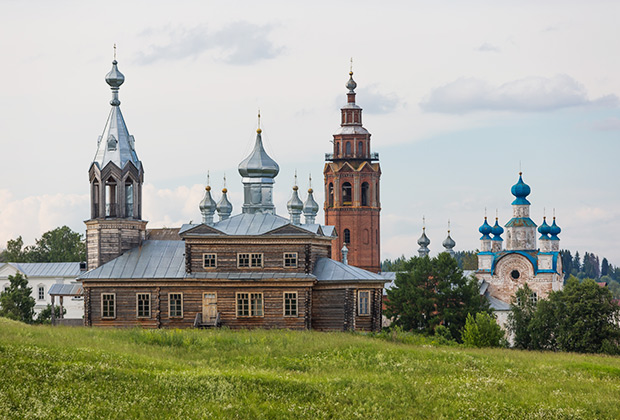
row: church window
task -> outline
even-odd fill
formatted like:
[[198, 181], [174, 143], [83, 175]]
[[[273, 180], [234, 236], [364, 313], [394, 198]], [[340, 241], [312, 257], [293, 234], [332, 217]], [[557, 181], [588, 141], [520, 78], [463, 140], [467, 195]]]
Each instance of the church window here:
[[203, 268], [216, 268], [217, 266], [217, 254], [210, 253], [206, 253], [204, 254], [203, 255]]
[[171, 318], [175, 317], [176, 318], [183, 318], [183, 293], [169, 293], [169, 317]]
[[298, 316], [297, 292], [284, 292], [284, 317], [294, 317]]
[[110, 135], [107, 142], [107, 147], [108, 151], [115, 151], [117, 148], [117, 141], [113, 135]]
[[101, 296], [102, 318], [106, 318], [111, 319], [115, 318], [115, 293], [102, 293]]
[[117, 188], [116, 190], [117, 184], [111, 177], [106, 183], [106, 196], [107, 200], [106, 205], [106, 217], [117, 217]]
[[344, 229], [343, 235], [343, 239], [344, 243], [349, 244], [351, 239], [350, 229]]
[[291, 253], [284, 253], [283, 256], [283, 266], [287, 268], [297, 268], [298, 262], [298, 254], [295, 252]]
[[353, 114], [354, 118], [354, 122], [357, 123], [359, 122], [359, 114], [357, 113], [355, 113]]
[[133, 215], [134, 205], [134, 201], [133, 184], [131, 180], [128, 180], [125, 185], [125, 217], [132, 217]]
[[347, 141], [346, 143], [346, 147], [345, 156], [350, 156], [351, 154], [351, 142]]
[[359, 291], [358, 294], [358, 315], [362, 316], [366, 316], [370, 315], [370, 291]]
[[351, 206], [352, 204], [352, 187], [350, 183], [346, 182], [342, 184], [342, 205], [347, 206]]
[[379, 206], [380, 201], [379, 198], [379, 184], [377, 181], [375, 185], [376, 202], [376, 206]]
[[369, 231], [368, 229], [364, 229], [363, 232], [363, 242], [365, 245], [369, 244], [370, 240], [369, 235], [370, 237]]
[[361, 188], [361, 205], [364, 206], [368, 206], [369, 204], [368, 196], [369, 194], [369, 185], [367, 182], [363, 182]]
[[330, 182], [328, 188], [328, 203], [329, 207], [333, 207], [334, 205], [334, 190], [333, 183]]
[[340, 152], [340, 142], [337, 142], [336, 144], [337, 152], [336, 157], [339, 158], [341, 153]]
[[536, 305], [538, 300], [537, 294], [536, 292], [532, 292], [529, 298], [531, 304]]
[[250, 316], [257, 317], [262, 317], [264, 312], [263, 309], [263, 293], [236, 293], [237, 307], [237, 317], [246, 317]]
[[38, 300], [45, 300], [45, 288], [43, 285], [39, 285], [38, 288]]
[[99, 217], [99, 196], [100, 192], [99, 187], [99, 183], [96, 179], [92, 185], [92, 218], [96, 218]]
[[363, 144], [360, 140], [358, 143], [358, 149], [357, 151], [358, 155], [362, 156], [364, 155], [363, 148]]
[[237, 256], [238, 268], [258, 268], [263, 266], [263, 253], [238, 253]]
[[516, 280], [520, 278], [520, 274], [518, 270], [512, 270], [510, 274], [513, 279]]
[[151, 314], [150, 303], [151, 297], [150, 293], [137, 293], [136, 298], [136, 309], [138, 318], [150, 318]]
[[249, 316], [250, 312], [249, 311], [249, 294], [247, 293], [238, 293], [236, 294], [237, 306], [237, 317], [244, 317]]

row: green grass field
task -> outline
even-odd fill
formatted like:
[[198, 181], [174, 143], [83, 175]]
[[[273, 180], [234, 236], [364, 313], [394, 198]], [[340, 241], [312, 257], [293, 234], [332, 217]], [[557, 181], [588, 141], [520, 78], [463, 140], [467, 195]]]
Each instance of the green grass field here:
[[607, 356], [527, 352], [498, 349], [485, 350], [433, 345], [423, 339], [410, 338], [411, 344], [356, 334], [278, 331], [187, 330], [183, 331], [113, 330], [25, 325], [0, 318], [0, 418], [30, 419], [77, 418], [140, 418], [313, 419], [318, 418], [427, 419], [458, 418], [508, 419], [620, 419], [620, 358]]

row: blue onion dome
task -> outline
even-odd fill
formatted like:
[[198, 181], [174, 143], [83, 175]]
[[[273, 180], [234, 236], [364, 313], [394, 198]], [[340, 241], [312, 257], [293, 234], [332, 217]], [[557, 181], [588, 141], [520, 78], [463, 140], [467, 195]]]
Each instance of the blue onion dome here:
[[450, 231], [448, 231], [448, 235], [446, 239], [442, 242], [442, 246], [448, 250], [452, 250], [452, 248], [454, 248], [456, 244], [454, 240], [452, 239], [450, 235]]
[[417, 242], [421, 247], [428, 247], [428, 246], [430, 243], [430, 239], [426, 236], [425, 232], [425, 228], [423, 228], [423, 232]]
[[293, 189], [293, 193], [291, 198], [288, 202], [287, 205], [287, 209], [288, 209], [290, 213], [294, 211], [301, 213], [303, 209], [303, 203], [299, 197], [298, 194], [298, 187], [294, 185]]
[[211, 195], [211, 188], [208, 184], [205, 188], [205, 195], [199, 206], [201, 212], [208, 212], [212, 213], [215, 212], [217, 204], [216, 203], [213, 199]]
[[498, 218], [496, 218], [495, 224], [491, 229], [491, 233], [494, 235], [493, 240], [498, 241], [502, 241], [501, 235], [504, 233], [504, 229], [500, 226], [498, 222]]
[[519, 179], [517, 184], [513, 185], [511, 189], [511, 193], [517, 198], [511, 203], [514, 205], [527, 205], [531, 204], [526, 198], [531, 192], [531, 188], [523, 182], [522, 177], [522, 172], [519, 172]]
[[306, 201], [303, 206], [303, 210], [305, 214], [308, 213], [308, 214], [312, 213], [316, 214], [319, 210], [319, 206], [318, 203], [314, 200], [313, 195], [313, 189], [309, 188], [308, 192], [308, 196]]
[[219, 202], [217, 203], [216, 208], [218, 212], [219, 213], [225, 215], [230, 215], [232, 212], [233, 207], [227, 197], [227, 189], [223, 187], [222, 192], [222, 196]]
[[270, 157], [269, 157], [264, 149], [261, 136], [262, 130], [258, 127], [257, 132], [256, 140], [254, 148], [248, 157], [239, 164], [238, 169], [239, 172], [242, 177], [257, 178], [275, 178], [279, 172], [279, 165]]
[[483, 236], [479, 239], [484, 240], [488, 240], [492, 238], [488, 235], [492, 233], [492, 228], [487, 222], [487, 216], [486, 218], [485, 216], [483, 225], [480, 226], [479, 231]]
[[110, 72], [106, 75], [105, 79], [109, 86], [113, 88], [118, 88], [124, 83], [125, 79], [124, 75], [118, 70], [117, 65], [118, 64], [116, 60], [113, 60], [112, 64], [112, 68]]
[[353, 77], [353, 72], [351, 71], [349, 72], [350, 78], [345, 86], [348, 90], [349, 88], [349, 93], [354, 93], [355, 88], [357, 87], [357, 83], [353, 80], [352, 75]]
[[558, 236], [561, 232], [561, 229], [556, 223], [555, 217], [554, 216], [552, 225], [550, 226], [550, 230], [551, 240], [559, 240]]
[[543, 240], [546, 239], [550, 239], [548, 235], [551, 231], [551, 227], [546, 223], [546, 217], [543, 218], [543, 223], [539, 226], [538, 231], [541, 235], [539, 239]]

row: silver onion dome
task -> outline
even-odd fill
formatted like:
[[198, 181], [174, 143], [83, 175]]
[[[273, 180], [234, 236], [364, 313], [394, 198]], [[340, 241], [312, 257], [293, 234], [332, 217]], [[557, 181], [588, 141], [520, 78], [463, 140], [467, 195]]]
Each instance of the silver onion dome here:
[[419, 256], [422, 257], [426, 256], [429, 254], [430, 250], [428, 248], [428, 244], [429, 246], [431, 242], [430, 239], [426, 236], [425, 231], [425, 227], [423, 227], [423, 232], [417, 242], [420, 247], [418, 250]]
[[238, 170], [241, 176], [247, 178], [275, 178], [279, 172], [279, 165], [268, 155], [264, 149], [261, 136], [262, 130], [258, 127], [257, 132], [256, 140], [254, 148], [248, 157], [241, 162], [238, 166]]
[[105, 78], [106, 82], [111, 88], [113, 95], [112, 99], [110, 102], [111, 105], [116, 106], [120, 106], [120, 101], [118, 97], [118, 93], [120, 86], [124, 83], [125, 79], [124, 75], [119, 71], [117, 67], [117, 62], [115, 58], [112, 63], [112, 68]]
[[200, 203], [199, 207], [203, 218], [203, 223], [208, 224], [213, 223], [213, 216], [217, 208], [217, 204], [213, 199], [211, 195], [211, 188], [208, 184], [205, 188], [205, 194], [203, 199]]
[[456, 245], [455, 241], [451, 238], [450, 234], [450, 230], [448, 230], [448, 235], [446, 239], [442, 242], [442, 246], [445, 248], [445, 252], [449, 253], [453, 257], [455, 253], [453, 249]]
[[305, 224], [315, 224], [315, 218], [319, 210], [319, 206], [317, 202], [313, 199], [313, 189], [309, 188], [308, 192], [308, 196], [303, 206], [303, 212], [305, 219]]
[[293, 193], [291, 198], [286, 205], [290, 215], [291, 223], [296, 224], [300, 224], [300, 220], [303, 207], [303, 203], [298, 195], [298, 187], [295, 185], [293, 188]]
[[348, 90], [349, 88], [349, 93], [354, 93], [355, 88], [357, 87], [357, 83], [353, 80], [353, 71], [350, 71], [349, 73], [350, 77], [346, 85], [345, 86]]
[[232, 212], [233, 208], [232, 204], [230, 202], [227, 197], [227, 189], [223, 188], [222, 192], [222, 196], [219, 202], [217, 203], [216, 208], [221, 220], [225, 220], [228, 219]]

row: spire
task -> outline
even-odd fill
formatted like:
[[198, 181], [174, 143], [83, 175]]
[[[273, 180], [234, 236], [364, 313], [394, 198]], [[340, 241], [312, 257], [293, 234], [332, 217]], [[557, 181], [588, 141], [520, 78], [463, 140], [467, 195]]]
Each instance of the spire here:
[[453, 249], [456, 245], [455, 241], [451, 238], [450, 233], [450, 222], [448, 219], [448, 234], [446, 238], [442, 243], [442, 245], [445, 249], [445, 252], [454, 257], [455, 253]]
[[135, 149], [135, 141], [133, 136], [129, 134], [127, 127], [120, 109], [120, 101], [118, 98], [118, 93], [120, 86], [124, 83], [125, 77], [118, 69], [116, 58], [112, 63], [112, 68], [105, 78], [112, 91], [112, 99], [110, 103], [112, 107], [102, 134], [99, 138], [98, 143], [98, 148], [93, 162], [98, 163], [100, 170], [110, 162], [112, 162], [122, 170], [129, 161], [139, 170], [141, 169], [141, 163], [138, 158]]
[[305, 220], [305, 224], [315, 224], [315, 219], [319, 209], [318, 203], [314, 199], [312, 186], [311, 188], [312, 178], [310, 174], [309, 179], [309, 183], [308, 196], [303, 206], [303, 212]]
[[342, 263], [346, 265], [348, 265], [348, 251], [349, 251], [345, 243], [343, 246], [341, 250], [342, 256]]
[[209, 225], [213, 224], [213, 217], [217, 207], [216, 203], [213, 199], [211, 195], [210, 178], [208, 172], [207, 177], [207, 184], [205, 188], [205, 194], [203, 199], [200, 203], [199, 207], [203, 218], [203, 223]]
[[239, 164], [238, 169], [244, 185], [244, 202], [242, 210], [243, 213], [275, 213], [275, 207], [272, 200], [272, 194], [274, 179], [279, 174], [279, 166], [272, 158], [268, 156], [263, 146], [260, 124], [260, 111], [259, 113], [259, 126], [256, 131], [257, 134], [254, 148], [248, 157]]
[[430, 246], [430, 239], [426, 236], [425, 231], [425, 217], [423, 217], [423, 231], [421, 236], [420, 237], [417, 242], [420, 247], [418, 251], [420, 257], [423, 257], [428, 255], [430, 251], [428, 247], [429, 244]]
[[219, 215], [221, 221], [228, 219], [232, 213], [233, 207], [227, 197], [226, 178], [224, 174], [224, 187], [222, 190], [222, 196], [220, 200], [216, 205], [216, 209]]
[[293, 193], [291, 198], [286, 205], [290, 215], [290, 219], [291, 223], [297, 225], [301, 224], [301, 215], [303, 208], [303, 203], [298, 196], [297, 175], [295, 170], [295, 180], [293, 188]]

